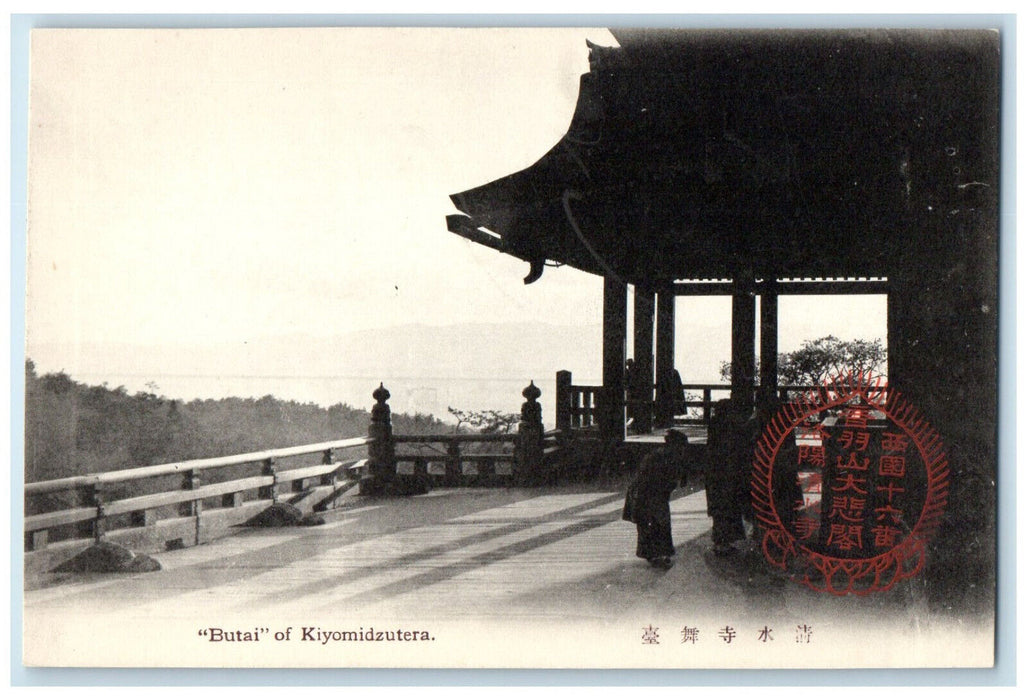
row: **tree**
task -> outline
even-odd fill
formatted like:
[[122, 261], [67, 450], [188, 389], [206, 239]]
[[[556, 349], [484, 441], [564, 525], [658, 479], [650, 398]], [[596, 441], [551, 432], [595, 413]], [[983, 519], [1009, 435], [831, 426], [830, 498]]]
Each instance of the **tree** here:
[[[818, 385], [834, 375], [842, 373], [873, 374], [882, 370], [887, 358], [886, 349], [880, 339], [843, 341], [832, 335], [805, 342], [798, 350], [778, 355], [778, 380], [780, 385]], [[720, 375], [723, 380], [731, 381], [731, 363], [726, 361], [721, 363]], [[759, 376], [758, 358], [756, 376]]]
[[451, 407], [447, 407], [448, 412], [456, 418], [458, 422], [456, 427], [457, 431], [462, 425], [466, 424], [484, 434], [504, 434], [509, 433], [519, 420], [519, 415], [515, 413], [505, 413], [494, 409], [478, 410], [462, 410]]

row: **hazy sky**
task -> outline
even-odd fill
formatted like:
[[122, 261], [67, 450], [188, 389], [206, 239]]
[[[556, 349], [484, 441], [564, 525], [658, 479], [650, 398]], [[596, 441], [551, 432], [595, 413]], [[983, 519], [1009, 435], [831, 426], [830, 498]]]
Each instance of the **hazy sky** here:
[[[261, 30], [35, 30], [31, 39], [27, 353], [34, 358], [43, 346], [106, 342], [146, 345], [240, 343], [287, 333], [329, 337], [346, 331], [419, 322], [436, 325], [480, 321], [600, 323], [602, 279], [567, 268], [550, 269], [532, 286], [522, 284], [528, 265], [448, 233], [444, 216], [455, 211], [447, 196], [511, 173], [535, 162], [565, 134], [576, 102], [579, 75], [588, 71], [586, 40], [616, 45], [605, 29], [335, 29]], [[883, 337], [883, 299], [847, 305], [781, 303], [782, 350], [828, 332], [853, 337]], [[684, 301], [678, 329], [710, 312], [725, 313], [730, 304], [723, 298], [704, 308]], [[76, 366], [71, 355], [43, 371]]]
[[555, 322], [597, 321], [600, 313], [597, 279], [565, 269], [525, 288], [526, 265], [447, 233], [444, 216], [455, 211], [447, 196], [526, 167], [556, 143], [567, 128], [577, 96], [578, 75], [588, 70], [586, 39], [613, 44], [606, 30], [301, 29], [297, 30], [36, 31], [32, 35], [28, 285], [29, 343], [123, 339], [149, 343], [180, 339], [215, 343], [290, 332], [330, 335], [337, 331], [421, 321], [522, 320], [547, 315]]

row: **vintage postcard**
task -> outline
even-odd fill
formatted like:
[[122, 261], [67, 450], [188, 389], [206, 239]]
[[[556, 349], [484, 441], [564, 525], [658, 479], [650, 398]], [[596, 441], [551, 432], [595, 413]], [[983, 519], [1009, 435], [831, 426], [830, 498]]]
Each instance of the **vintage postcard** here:
[[26, 292], [23, 661], [29, 667], [499, 668], [658, 669], [992, 668], [996, 658], [1000, 124], [1004, 36], [999, 27], [819, 29], [609, 28], [462, 28], [32, 29], [29, 74]]

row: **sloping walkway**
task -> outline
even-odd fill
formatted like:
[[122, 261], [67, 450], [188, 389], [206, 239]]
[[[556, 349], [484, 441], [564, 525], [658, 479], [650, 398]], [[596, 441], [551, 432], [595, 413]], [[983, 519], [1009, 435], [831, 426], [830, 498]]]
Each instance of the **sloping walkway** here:
[[[704, 492], [682, 493], [671, 502], [677, 563], [665, 573], [634, 557], [635, 526], [620, 520], [622, 490], [560, 489], [440, 489], [415, 498], [371, 501], [354, 498], [320, 527], [248, 530], [211, 544], [157, 555], [164, 570], [145, 574], [78, 577], [25, 594], [25, 646], [29, 663], [72, 665], [185, 665], [616, 666], [833, 666], [840, 642], [851, 643], [853, 634], [878, 641], [863, 650], [880, 665], [908, 665], [909, 640], [926, 650], [936, 634], [953, 634], [952, 621], [932, 618], [915, 584], [870, 598], [838, 598], [812, 592], [770, 573], [753, 549], [726, 560], [711, 556]], [[432, 643], [410, 646], [336, 644], [335, 632], [365, 633], [384, 627], [431, 631]], [[254, 642], [210, 643], [215, 629], [254, 636]], [[963, 625], [954, 631], [975, 638], [989, 631]], [[682, 645], [685, 628], [699, 630], [697, 639]], [[654, 631], [660, 644], [643, 644], [643, 632]], [[800, 644], [795, 637], [804, 625], [814, 632]], [[896, 652], [883, 652], [899, 633]], [[323, 643], [313, 638], [317, 629], [330, 637]], [[722, 632], [731, 628], [737, 637], [725, 642]]]

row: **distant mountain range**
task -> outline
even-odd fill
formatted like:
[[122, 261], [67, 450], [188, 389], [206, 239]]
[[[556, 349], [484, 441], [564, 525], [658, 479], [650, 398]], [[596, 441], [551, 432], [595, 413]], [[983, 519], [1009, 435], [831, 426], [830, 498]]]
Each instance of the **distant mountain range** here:
[[[157, 382], [162, 376], [216, 376], [220, 375], [288, 377], [347, 376], [485, 378], [533, 378], [565, 369], [596, 379], [601, 372], [602, 334], [601, 325], [499, 324], [480, 323], [444, 326], [410, 325], [350, 332], [333, 337], [302, 335], [265, 337], [236, 343], [143, 345], [111, 342], [30, 347], [28, 353], [40, 373], [63, 370], [73, 375], [150, 376]], [[694, 381], [715, 381], [720, 362], [728, 356], [716, 350], [716, 344], [729, 348], [726, 322], [712, 334], [700, 333], [690, 339], [679, 339], [678, 355], [683, 375], [697, 375]], [[724, 342], [711, 344], [702, 337], [711, 335]]]
[[[601, 376], [602, 338], [601, 325], [504, 324], [474, 323], [435, 327], [419, 324], [358, 331], [327, 337], [304, 335], [265, 337], [239, 343], [138, 345], [109, 342], [62, 346], [56, 345], [30, 346], [28, 354], [40, 374], [62, 370], [81, 382], [124, 384], [134, 392], [151, 382], [164, 391], [181, 379], [207, 380], [211, 390], [223, 378], [247, 379], [252, 387], [266, 379], [269, 392], [282, 397], [281, 387], [291, 380], [357, 380], [364, 384], [376, 383], [437, 386], [438, 380], [503, 381], [525, 385], [530, 381], [551, 383], [557, 370], [569, 368], [582, 383], [597, 382]], [[714, 327], [689, 326], [689, 338], [679, 338], [679, 368], [686, 382], [716, 381], [719, 364], [729, 353], [727, 322]], [[717, 343], [703, 341], [706, 337], [716, 337]]]

